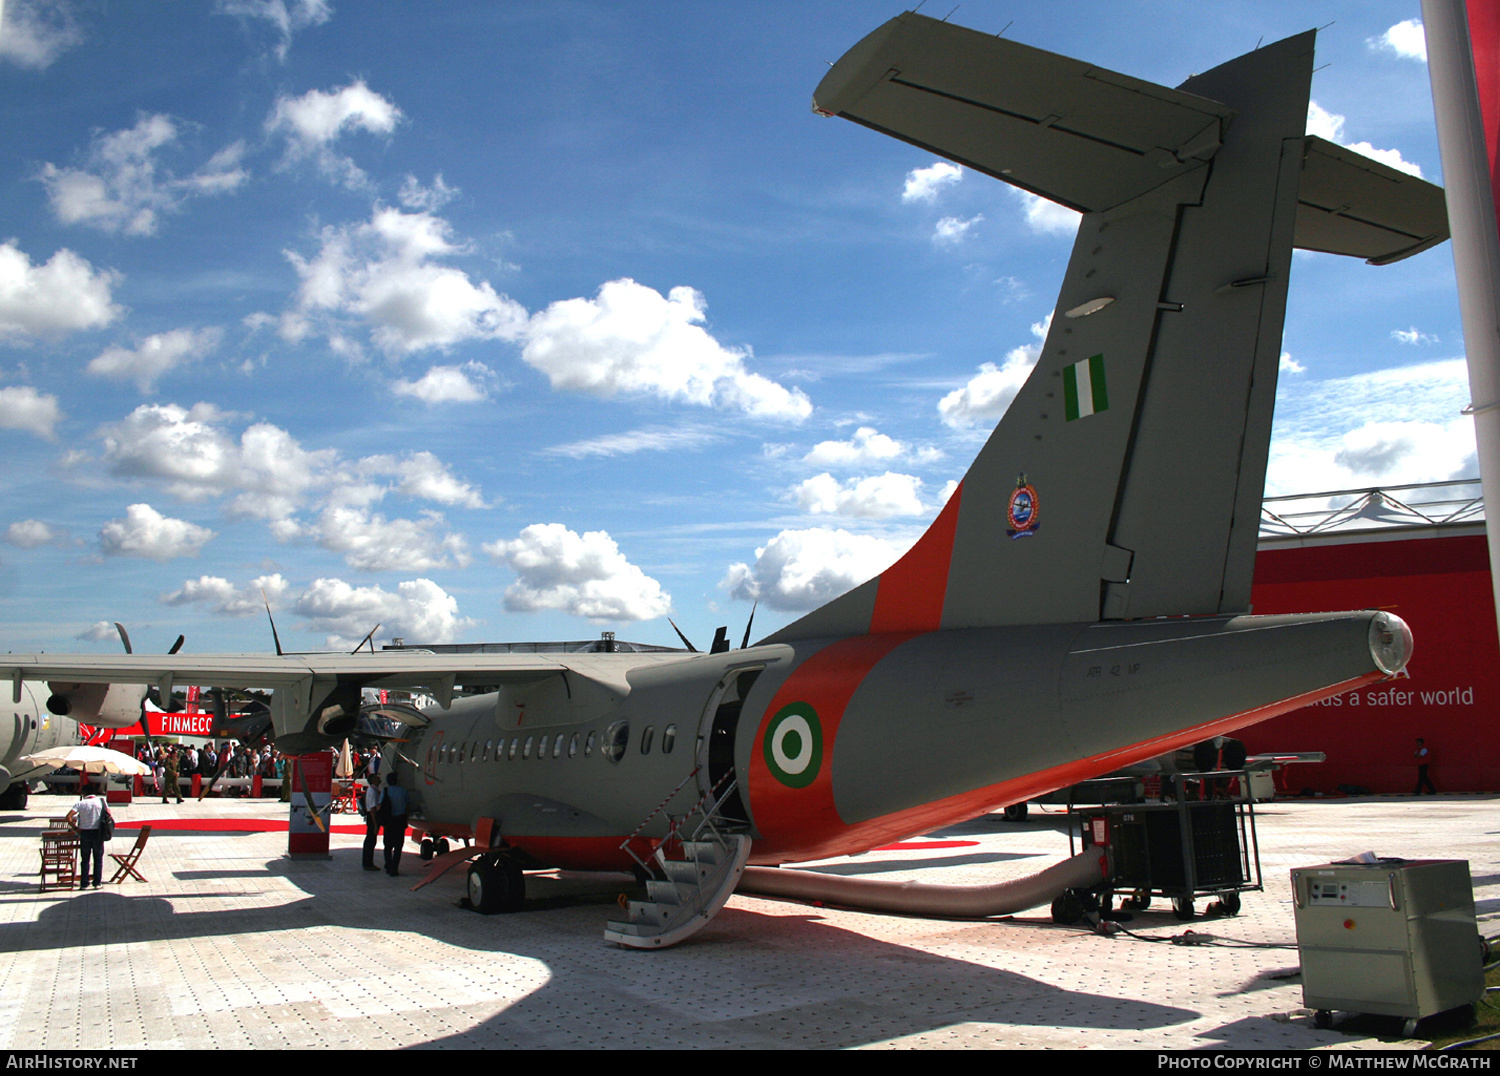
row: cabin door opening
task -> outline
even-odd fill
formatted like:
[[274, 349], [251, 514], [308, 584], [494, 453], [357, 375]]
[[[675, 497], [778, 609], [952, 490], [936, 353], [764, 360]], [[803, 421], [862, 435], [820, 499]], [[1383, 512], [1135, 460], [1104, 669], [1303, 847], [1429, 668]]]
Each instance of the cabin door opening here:
[[[707, 728], [705, 793], [712, 788], [722, 790], [721, 780], [727, 781], [727, 775], [735, 769], [736, 732], [744, 700], [764, 667], [737, 669], [725, 676], [710, 697], [705, 713], [705, 724]], [[745, 808], [740, 789], [736, 787], [725, 800], [720, 809], [721, 816], [731, 821], [749, 823], [748, 813]]]

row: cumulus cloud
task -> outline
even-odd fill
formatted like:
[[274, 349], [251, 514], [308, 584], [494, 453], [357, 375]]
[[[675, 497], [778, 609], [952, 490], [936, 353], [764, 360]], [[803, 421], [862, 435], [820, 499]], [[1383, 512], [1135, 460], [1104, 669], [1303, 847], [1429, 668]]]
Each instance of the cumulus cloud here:
[[176, 405], [142, 405], [120, 422], [104, 426], [98, 433], [103, 443], [103, 463], [113, 477], [161, 481], [171, 495], [191, 502], [238, 493], [237, 512], [265, 518], [281, 518], [302, 504], [307, 491], [321, 484], [338, 459], [333, 451], [307, 452], [285, 431], [266, 423], [252, 424], [236, 442], [223, 428], [232, 418], [209, 404], [198, 404], [188, 410]]
[[13, 239], [0, 244], [0, 341], [38, 337], [56, 339], [70, 332], [102, 327], [117, 319], [123, 311], [112, 302], [111, 287], [119, 281], [118, 274], [110, 270], [98, 271], [86, 260], [66, 249], [60, 249], [44, 264], [35, 267]]
[[691, 287], [676, 286], [666, 296], [629, 278], [604, 283], [594, 300], [578, 298], [554, 303], [532, 316], [525, 330], [524, 361], [547, 375], [554, 389], [570, 389], [606, 397], [621, 395], [651, 395], [667, 400], [740, 411], [757, 418], [800, 421], [810, 414], [813, 406], [801, 389], [789, 389], [745, 368], [750, 350], [723, 346], [701, 326], [707, 315], [704, 297]]
[[392, 389], [396, 394], [414, 397], [429, 405], [456, 402], [477, 402], [488, 398], [490, 389], [498, 380], [493, 370], [476, 360], [459, 365], [439, 365], [431, 367], [423, 377], [415, 381], [401, 379], [393, 382]]
[[853, 534], [841, 529], [815, 528], [783, 531], [756, 552], [755, 564], [733, 563], [720, 584], [733, 599], [758, 601], [777, 610], [799, 612], [813, 609], [885, 570], [910, 546], [871, 536]]
[[1388, 52], [1399, 58], [1427, 62], [1427, 53], [1424, 28], [1420, 19], [1407, 19], [1390, 27], [1380, 36], [1369, 40], [1368, 44], [1375, 50]]
[[47, 440], [53, 440], [55, 427], [62, 416], [56, 396], [40, 393], [32, 386], [0, 386], [0, 428], [29, 432]]
[[509, 567], [519, 578], [505, 590], [504, 603], [508, 610], [518, 612], [556, 609], [597, 622], [645, 620], [669, 614], [672, 601], [657, 582], [628, 561], [605, 531], [591, 531], [581, 535], [560, 524], [534, 524], [523, 529], [515, 540], [490, 543], [483, 547], [493, 560]]
[[897, 516], [922, 515], [925, 511], [918, 492], [922, 484], [920, 479], [910, 475], [887, 472], [883, 475], [849, 480], [841, 483], [830, 474], [825, 472], [804, 481], [793, 488], [792, 493], [801, 509], [811, 514], [826, 514], [871, 519], [885, 519]]
[[328, 92], [314, 89], [299, 97], [279, 96], [265, 125], [268, 134], [283, 136], [288, 144], [284, 163], [289, 164], [306, 159], [313, 160], [322, 176], [352, 189], [367, 186], [368, 178], [352, 159], [333, 151], [333, 144], [347, 134], [357, 131], [389, 136], [404, 116], [392, 102], [370, 89], [362, 79]]
[[1279, 373], [1299, 374], [1304, 373], [1306, 369], [1304, 365], [1293, 358], [1289, 352], [1283, 351], [1279, 358]]
[[1081, 215], [1073, 210], [1020, 188], [1007, 185], [1007, 189], [1020, 201], [1027, 228], [1034, 232], [1044, 234], [1071, 235], [1076, 232]]
[[275, 52], [278, 59], [284, 61], [295, 33], [312, 26], [324, 24], [332, 17], [333, 10], [330, 0], [219, 0], [217, 10], [223, 14], [239, 17], [243, 20], [259, 20], [269, 24], [278, 36]]
[[178, 130], [172, 118], [164, 114], [141, 115], [134, 127], [93, 138], [85, 168], [60, 168], [50, 163], [44, 164], [39, 177], [46, 188], [53, 214], [63, 224], [85, 224], [107, 232], [138, 236], [156, 233], [159, 213], [176, 211], [190, 197], [228, 193], [243, 184], [248, 174], [238, 165], [245, 149], [241, 141], [222, 149], [194, 173], [180, 178], [157, 163], [157, 152], [177, 140]]
[[403, 457], [380, 455], [361, 458], [354, 468], [361, 475], [394, 480], [395, 491], [406, 496], [458, 507], [481, 508], [486, 505], [478, 490], [455, 477], [432, 452], [420, 451]]
[[1419, 177], [1423, 175], [1420, 166], [1403, 158], [1398, 149], [1377, 149], [1367, 141], [1349, 143], [1342, 140], [1346, 117], [1326, 111], [1315, 101], [1310, 101], [1306, 129], [1308, 134], [1320, 137], [1378, 161], [1398, 170]]
[[74, 636], [78, 640], [85, 641], [100, 642], [108, 640], [115, 640], [119, 638], [117, 630], [112, 622], [102, 620], [95, 623]]
[[950, 216], [940, 219], [935, 226], [932, 239], [935, 244], [958, 243], [963, 239], [971, 227], [984, 219], [982, 214], [976, 214], [973, 218], [964, 219]]
[[[268, 423], [252, 423], [236, 439], [226, 427], [238, 418], [201, 402], [188, 410], [176, 405], [142, 405], [120, 422], [103, 426], [97, 435], [102, 442], [101, 462], [111, 476], [161, 483], [172, 496], [191, 502], [230, 496], [230, 513], [281, 522], [300, 509], [321, 500], [345, 506], [367, 506], [391, 493], [457, 507], [479, 507], [484, 503], [479, 491], [452, 475], [441, 461], [430, 452], [370, 456], [349, 462], [332, 449], [307, 450], [287, 431]], [[284, 538], [302, 533], [300, 526], [280, 532]]]
[[184, 556], [196, 556], [204, 544], [215, 536], [214, 531], [177, 519], [163, 516], [145, 503], [128, 505], [125, 517], [108, 521], [99, 532], [99, 546], [103, 555], [141, 557], [162, 562]]
[[825, 441], [817, 443], [803, 458], [803, 462], [813, 466], [828, 467], [856, 467], [895, 459], [905, 451], [905, 445], [870, 427], [859, 427], [849, 441]]
[[259, 576], [245, 587], [238, 588], [222, 577], [204, 575], [195, 580], [187, 580], [178, 590], [159, 596], [159, 603], [171, 606], [194, 604], [204, 604], [215, 614], [227, 616], [247, 616], [261, 613], [265, 608], [264, 601], [276, 606], [289, 588], [287, 580], [278, 573]]
[[311, 538], [324, 548], [340, 554], [349, 566], [362, 571], [419, 571], [466, 566], [469, 562], [466, 541], [461, 534], [443, 533], [446, 523], [440, 512], [424, 511], [420, 519], [391, 518], [357, 507], [333, 505], [323, 510], [316, 524], [304, 529], [304, 536]]
[[1320, 381], [1299, 381], [1294, 393], [1278, 393], [1267, 480], [1267, 495], [1296, 494], [1386, 484], [1401, 484], [1475, 477], [1478, 473], [1472, 420], [1458, 413], [1470, 399], [1466, 363], [1458, 358]]
[[0, 58], [26, 68], [45, 69], [66, 49], [82, 42], [83, 36], [73, 17], [72, 5], [65, 0], [5, 0], [0, 6]]
[[942, 189], [958, 182], [964, 173], [961, 167], [945, 161], [939, 161], [928, 167], [915, 169], [907, 174], [902, 196], [902, 202], [933, 202]]
[[203, 357], [218, 347], [222, 332], [214, 327], [200, 330], [179, 329], [146, 337], [135, 349], [116, 346], [107, 349], [91, 361], [85, 369], [89, 374], [119, 380], [134, 380], [142, 393], [152, 392], [157, 380], [176, 367]]
[[350, 649], [379, 623], [382, 638], [403, 637], [410, 643], [447, 643], [455, 641], [477, 622], [460, 615], [456, 599], [437, 584], [425, 578], [400, 582], [393, 593], [376, 586], [357, 587], [337, 578], [319, 578], [294, 599], [291, 606], [294, 613], [305, 620], [308, 630], [330, 632], [325, 644], [331, 648]]
[[20, 548], [29, 549], [49, 544], [61, 544], [65, 539], [65, 533], [55, 529], [42, 521], [34, 520], [25, 520], [9, 524], [5, 534], [5, 542]]
[[1050, 315], [1030, 327], [1035, 342], [1017, 346], [1007, 353], [1003, 364], [983, 363], [978, 374], [963, 387], [946, 394], [937, 406], [945, 425], [957, 429], [968, 428], [980, 423], [994, 423], [1001, 418], [1029, 376], [1039, 356], [1051, 322]]
[[[289, 250], [286, 254], [301, 278], [296, 308], [281, 319], [282, 337], [294, 342], [313, 331], [318, 317], [355, 318], [370, 327], [375, 344], [390, 355], [400, 355], [430, 348], [445, 348], [472, 339], [516, 339], [522, 334], [528, 314], [521, 305], [495, 291], [487, 281], [474, 282], [462, 271], [437, 260], [467, 252], [468, 247], [454, 241], [448, 222], [428, 212], [406, 213], [394, 208], [377, 206], [369, 222], [322, 230], [320, 251], [309, 259]], [[332, 339], [342, 334], [337, 320], [321, 328]]]

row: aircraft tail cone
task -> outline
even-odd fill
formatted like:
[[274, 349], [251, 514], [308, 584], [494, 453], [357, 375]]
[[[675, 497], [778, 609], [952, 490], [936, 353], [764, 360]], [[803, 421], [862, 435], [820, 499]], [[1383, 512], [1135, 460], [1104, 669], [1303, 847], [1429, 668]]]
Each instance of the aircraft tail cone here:
[[805, 870], [753, 867], [744, 870], [737, 893], [818, 901], [848, 907], [905, 914], [971, 918], [1012, 914], [1050, 903], [1067, 889], [1094, 887], [1105, 877], [1101, 850], [1093, 848], [1028, 877], [990, 885], [967, 886], [930, 884], [828, 875]]
[[1372, 618], [1369, 629], [1369, 641], [1371, 656], [1377, 668], [1389, 675], [1394, 675], [1402, 670], [1410, 659], [1414, 644], [1412, 632], [1404, 620], [1393, 614], [1382, 612]]

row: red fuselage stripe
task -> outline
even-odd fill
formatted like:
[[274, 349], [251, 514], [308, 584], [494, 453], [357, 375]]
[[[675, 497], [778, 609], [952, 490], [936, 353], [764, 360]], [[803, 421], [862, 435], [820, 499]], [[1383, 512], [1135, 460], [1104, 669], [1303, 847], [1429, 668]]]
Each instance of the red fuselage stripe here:
[[[844, 828], [833, 800], [831, 766], [839, 725], [850, 698], [868, 673], [889, 652], [918, 633], [897, 634], [855, 636], [832, 643], [805, 660], [781, 686], [761, 717], [749, 763], [749, 799], [757, 831], [776, 834], [778, 845], [788, 840], [795, 844], [803, 836]], [[806, 703], [816, 712], [822, 738], [822, 760], [816, 777], [804, 788], [790, 788], [777, 779], [765, 761], [765, 738], [772, 719], [782, 708], [793, 703]]]

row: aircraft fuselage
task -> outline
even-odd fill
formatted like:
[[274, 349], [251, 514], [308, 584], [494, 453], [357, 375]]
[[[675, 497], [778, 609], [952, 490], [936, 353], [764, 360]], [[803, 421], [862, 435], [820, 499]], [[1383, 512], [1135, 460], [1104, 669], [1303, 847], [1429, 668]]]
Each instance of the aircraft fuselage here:
[[732, 768], [737, 788], [723, 812], [746, 822], [754, 839], [753, 863], [780, 863], [851, 854], [964, 819], [1245, 725], [1388, 675], [1405, 663], [1411, 636], [1399, 618], [1380, 612], [1274, 617], [1208, 617], [882, 634], [766, 645], [629, 669], [630, 692], [619, 705], [594, 706], [583, 692], [573, 697], [562, 673], [530, 685], [457, 699], [409, 746], [395, 770], [415, 793], [412, 824], [435, 833], [474, 834], [485, 817], [508, 845], [549, 866], [601, 870], [630, 864], [620, 844], [639, 829], [644, 851]]

